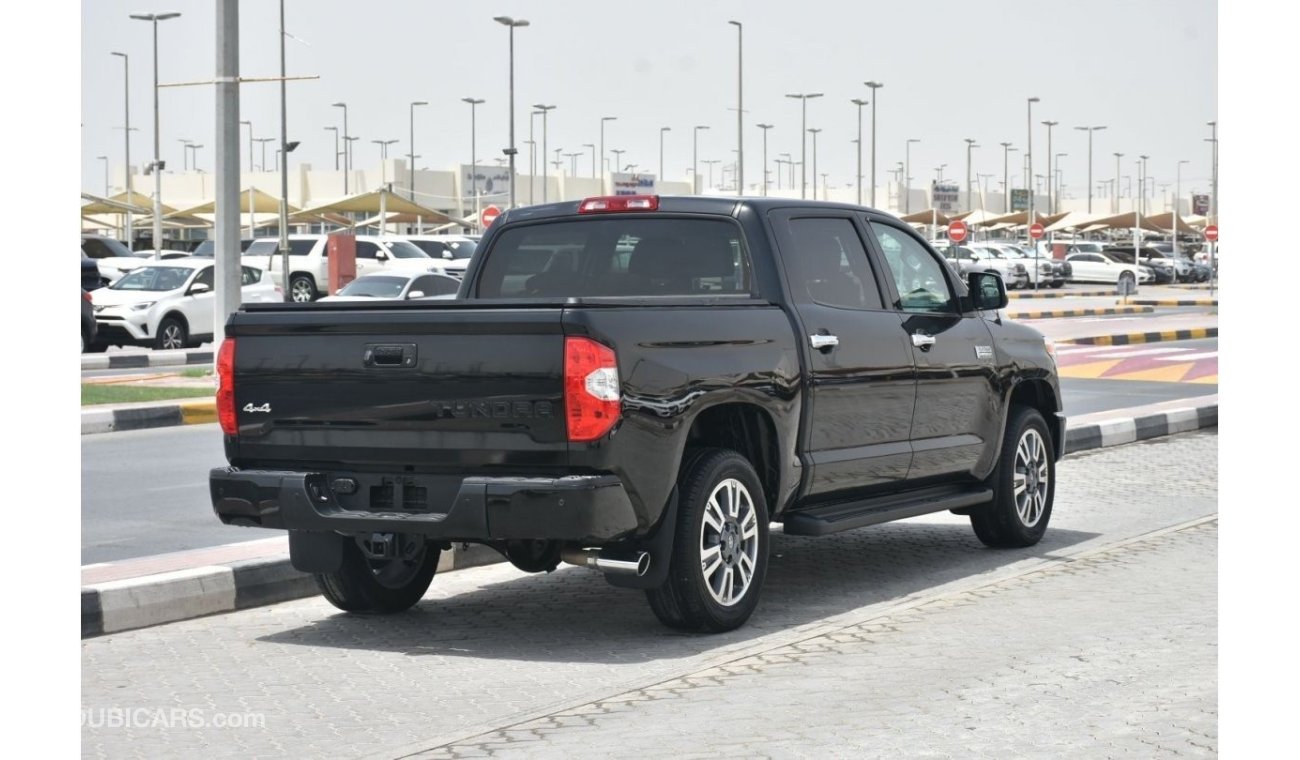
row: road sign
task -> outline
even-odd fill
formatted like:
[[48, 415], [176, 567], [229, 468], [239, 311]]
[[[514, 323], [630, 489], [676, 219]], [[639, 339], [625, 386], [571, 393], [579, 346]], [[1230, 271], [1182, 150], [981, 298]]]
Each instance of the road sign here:
[[1042, 238], [1045, 234], [1045, 230], [1042, 224], [1038, 223], [1034, 223], [1029, 228], [1029, 234], [1032, 239], [1037, 240]]
[[501, 214], [501, 209], [494, 205], [490, 205], [481, 212], [481, 222], [483, 227], [485, 228], [491, 225], [494, 220]]
[[960, 243], [966, 239], [968, 232], [968, 227], [962, 220], [954, 220], [949, 225], [947, 229], [949, 239], [956, 243]]
[[1217, 242], [1219, 235], [1219, 231], [1217, 225], [1210, 225], [1205, 228], [1204, 235], [1207, 241], [1212, 242]]

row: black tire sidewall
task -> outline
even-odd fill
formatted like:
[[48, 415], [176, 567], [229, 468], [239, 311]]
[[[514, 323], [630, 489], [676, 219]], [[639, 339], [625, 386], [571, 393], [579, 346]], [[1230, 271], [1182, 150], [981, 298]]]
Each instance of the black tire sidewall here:
[[175, 325], [180, 329], [181, 333], [180, 348], [184, 348], [189, 343], [189, 336], [185, 324], [177, 318], [169, 316], [164, 318], [159, 324], [157, 330], [154, 343], [154, 348], [160, 350], [165, 350], [164, 339], [166, 330], [169, 325]]
[[[1007, 435], [1003, 442], [1001, 457], [993, 478], [994, 500], [988, 506], [985, 514], [971, 516], [987, 518], [975, 526], [981, 540], [993, 545], [1011, 547], [1027, 547], [1038, 543], [1046, 531], [1052, 513], [1056, 483], [1055, 452], [1047, 425], [1040, 412], [1032, 407], [1016, 406], [1012, 410], [1008, 424]], [[1032, 527], [1024, 525], [1017, 512], [1014, 494], [1014, 465], [1017, 448], [1024, 433], [1031, 428], [1037, 431], [1047, 449], [1047, 460], [1049, 476], [1046, 502], [1043, 513], [1037, 523]]]
[[290, 299], [293, 300], [293, 294], [295, 290], [295, 284], [299, 282], [305, 282], [309, 285], [311, 294], [309, 301], [315, 301], [319, 295], [313, 278], [308, 275], [300, 274], [291, 276], [289, 286], [289, 291]]
[[420, 601], [434, 577], [442, 550], [433, 542], [426, 543], [420, 567], [409, 581], [399, 588], [392, 588], [382, 585], [376, 578], [365, 556], [354, 540], [348, 538], [343, 548], [343, 564], [336, 573], [315, 574], [315, 580], [323, 595], [335, 606], [344, 611], [387, 614], [405, 611]]
[[[705, 452], [689, 463], [680, 480], [679, 528], [676, 536], [669, 582], [677, 586], [687, 620], [692, 626], [711, 632], [731, 630], [743, 624], [752, 614], [758, 603], [767, 569], [770, 542], [768, 506], [759, 480], [751, 464], [742, 455], [730, 450], [716, 449]], [[709, 591], [699, 557], [699, 543], [706, 505], [712, 490], [722, 481], [731, 478], [740, 481], [748, 491], [755, 508], [758, 525], [758, 548], [754, 573], [749, 586], [740, 601], [730, 606], [724, 606], [714, 600]]]

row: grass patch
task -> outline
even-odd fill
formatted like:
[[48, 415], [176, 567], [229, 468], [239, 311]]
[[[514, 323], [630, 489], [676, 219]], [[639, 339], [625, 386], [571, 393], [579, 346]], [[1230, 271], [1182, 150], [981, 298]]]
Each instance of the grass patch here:
[[193, 367], [195, 368], [188, 368], [181, 371], [180, 376], [187, 378], [197, 378], [210, 377], [213, 371], [209, 368]]
[[214, 390], [202, 388], [142, 386], [91, 384], [82, 384], [82, 406], [113, 403], [126, 403], [194, 398], [214, 398]]

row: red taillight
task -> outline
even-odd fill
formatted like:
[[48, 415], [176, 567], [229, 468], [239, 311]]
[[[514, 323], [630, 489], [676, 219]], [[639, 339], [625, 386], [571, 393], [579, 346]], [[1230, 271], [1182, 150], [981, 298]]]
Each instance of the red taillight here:
[[586, 442], [598, 439], [610, 431], [618, 420], [621, 404], [621, 397], [617, 365], [614, 350], [586, 337], [565, 337], [564, 379], [565, 403], [568, 438], [571, 442]]
[[219, 421], [223, 433], [230, 435], [237, 434], [237, 424], [234, 391], [235, 338], [226, 338], [221, 345], [217, 359], [217, 369], [219, 384], [216, 396], [216, 403]]
[[83, 291], [82, 296], [84, 301], [93, 303], [93, 300], [89, 292]]
[[627, 195], [621, 196], [595, 197], [586, 199], [581, 202], [578, 209], [578, 214], [647, 211], [657, 211], [659, 204], [659, 195]]

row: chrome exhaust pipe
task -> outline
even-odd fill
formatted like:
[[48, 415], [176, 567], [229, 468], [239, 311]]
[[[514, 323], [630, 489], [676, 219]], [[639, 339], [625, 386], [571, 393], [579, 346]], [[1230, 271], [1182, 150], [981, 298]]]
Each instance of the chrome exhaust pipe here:
[[561, 552], [561, 559], [569, 564], [595, 569], [607, 574], [643, 576], [648, 572], [650, 565], [650, 555], [646, 552], [637, 552], [634, 558], [630, 559], [616, 558], [602, 555], [600, 550], [590, 549], [567, 549]]

